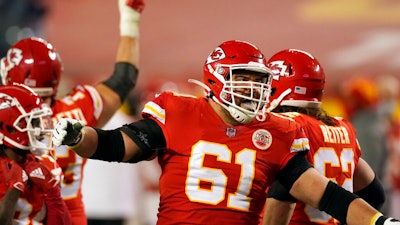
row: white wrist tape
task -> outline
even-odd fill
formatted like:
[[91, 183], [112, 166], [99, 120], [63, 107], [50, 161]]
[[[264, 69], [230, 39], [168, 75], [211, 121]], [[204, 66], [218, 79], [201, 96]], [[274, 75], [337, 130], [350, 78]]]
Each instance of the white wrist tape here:
[[120, 35], [123, 36], [127, 36], [135, 38], [139, 36], [140, 13], [135, 10], [132, 8], [126, 5], [126, 0], [119, 0], [120, 23]]

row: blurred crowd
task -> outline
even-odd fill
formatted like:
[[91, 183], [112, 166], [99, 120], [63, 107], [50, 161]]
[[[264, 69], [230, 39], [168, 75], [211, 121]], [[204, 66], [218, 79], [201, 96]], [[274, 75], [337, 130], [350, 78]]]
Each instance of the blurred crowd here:
[[0, 22], [0, 55], [4, 56], [9, 47], [19, 40], [26, 37], [33, 36], [43, 36], [43, 29], [44, 21], [46, 17], [49, 10], [49, 5], [47, 0], [0, 0], [0, 13], [1, 17]]
[[395, 217], [400, 215], [399, 207], [400, 201], [399, 195], [400, 191], [400, 112], [399, 79], [397, 76], [387, 74], [371, 75], [357, 75], [351, 76], [337, 84], [331, 84], [332, 89], [327, 94], [322, 106], [333, 115], [340, 116], [350, 120], [356, 129], [358, 138], [362, 151], [362, 156], [369, 164], [373, 168], [377, 175], [383, 182], [387, 195], [387, 200], [384, 207], [384, 211], [388, 214]]

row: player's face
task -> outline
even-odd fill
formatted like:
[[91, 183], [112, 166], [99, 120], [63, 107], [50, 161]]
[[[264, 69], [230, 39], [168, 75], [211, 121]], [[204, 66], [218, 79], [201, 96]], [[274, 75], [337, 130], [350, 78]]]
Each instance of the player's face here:
[[44, 97], [46, 96], [41, 96], [42, 99], [44, 103], [48, 104], [46, 105], [51, 105], [52, 101], [52, 97], [50, 96]]
[[[266, 83], [267, 79], [264, 74], [248, 71], [242, 71], [238, 73], [234, 73], [232, 78], [233, 82], [233, 86], [235, 86], [235, 93], [248, 97], [255, 99], [259, 99], [263, 90], [261, 90], [261, 86], [254, 84], [259, 83]], [[251, 110], [257, 107], [257, 103], [248, 99], [242, 98], [235, 98], [235, 104], [241, 107], [246, 109]]]

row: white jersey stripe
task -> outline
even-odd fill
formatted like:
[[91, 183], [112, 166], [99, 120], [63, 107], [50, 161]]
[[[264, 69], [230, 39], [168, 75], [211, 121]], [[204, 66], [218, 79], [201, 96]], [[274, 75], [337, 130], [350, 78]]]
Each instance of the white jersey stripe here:
[[295, 139], [292, 144], [290, 152], [294, 152], [307, 151], [310, 149], [309, 142], [307, 138], [298, 138], [300, 139]]
[[163, 124], [165, 124], [165, 109], [162, 108], [157, 104], [153, 102], [148, 102], [144, 107], [143, 112], [153, 116], [154, 117], [158, 120]]

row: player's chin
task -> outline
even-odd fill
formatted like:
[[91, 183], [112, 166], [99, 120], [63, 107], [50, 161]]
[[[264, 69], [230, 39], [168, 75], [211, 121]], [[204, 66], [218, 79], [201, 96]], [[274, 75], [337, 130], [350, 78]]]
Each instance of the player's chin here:
[[255, 102], [251, 101], [246, 101], [248, 100], [244, 101], [240, 104], [241, 109], [242, 108], [250, 111], [254, 111], [255, 110], [257, 106]]

